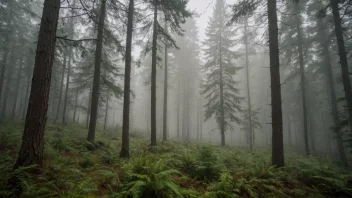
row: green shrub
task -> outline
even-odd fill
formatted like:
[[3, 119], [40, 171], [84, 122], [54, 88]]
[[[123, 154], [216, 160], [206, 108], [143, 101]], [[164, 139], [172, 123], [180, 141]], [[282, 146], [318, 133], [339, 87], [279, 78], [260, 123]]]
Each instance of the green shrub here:
[[183, 197], [183, 192], [181, 188], [173, 181], [172, 176], [181, 174], [177, 170], [167, 167], [165, 161], [160, 160], [156, 162], [149, 158], [138, 158], [129, 164], [124, 167], [125, 171], [125, 183], [122, 187], [122, 191], [119, 197], [140, 198], [165, 197], [163, 198]]

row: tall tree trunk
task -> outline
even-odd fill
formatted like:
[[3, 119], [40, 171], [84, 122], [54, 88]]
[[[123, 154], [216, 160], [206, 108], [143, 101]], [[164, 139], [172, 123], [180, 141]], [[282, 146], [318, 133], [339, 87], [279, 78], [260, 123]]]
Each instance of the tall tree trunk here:
[[[167, 139], [168, 133], [167, 128], [168, 128], [167, 124], [168, 124], [167, 120], [168, 118], [167, 114], [168, 96], [168, 48], [167, 43], [166, 41], [164, 48], [165, 46], [165, 56], [164, 60], [165, 62], [164, 66], [165, 71], [164, 76], [164, 91], [163, 116], [163, 141], [166, 141]], [[165, 22], [165, 30], [167, 33], [167, 22]]]
[[180, 88], [181, 90], [180, 85], [181, 87], [180, 82], [180, 67], [178, 70], [178, 81], [177, 96], [177, 129], [176, 127], [177, 133], [177, 137], [179, 140], [180, 136]]
[[292, 144], [292, 143], [291, 138], [292, 140], [291, 135], [292, 137], [291, 132], [292, 134], [291, 125], [291, 117], [289, 114], [288, 119], [288, 124], [287, 128], [288, 132], [288, 144], [291, 148]]
[[114, 130], [115, 128], [115, 119], [116, 109], [114, 109], [113, 112], [113, 119], [112, 126]]
[[[67, 108], [67, 104], [69, 89], [70, 82], [71, 68], [71, 63], [72, 59], [73, 51], [71, 46], [69, 46], [69, 50], [68, 69], [66, 79], [66, 86], [64, 100], [63, 115], [62, 120], [62, 124], [66, 125], [67, 123], [67, 112], [66, 114]], [[70, 25], [69, 29], [68, 34], [69, 39], [73, 39], [74, 35], [74, 21], [73, 17], [71, 17], [70, 21]], [[74, 9], [72, 9], [71, 12], [71, 16], [73, 16], [75, 15]], [[73, 0], [72, 5], [74, 6], [76, 1], [74, 0]]]
[[306, 87], [306, 81], [304, 67], [304, 60], [303, 49], [302, 45], [303, 39], [301, 26], [300, 11], [297, 4], [296, 5], [296, 12], [298, 13], [296, 17], [297, 39], [297, 43], [299, 56], [300, 74], [300, 78], [301, 84], [300, 82], [301, 92], [302, 101], [303, 123], [303, 131], [305, 148], [305, 152], [308, 157], [311, 153], [310, 152], [309, 144], [308, 129], [307, 110]]
[[202, 139], [203, 133], [202, 135], [203, 129], [203, 118], [202, 120], [203, 116], [202, 117], [203, 113], [202, 109], [203, 105], [202, 106], [203, 102], [202, 104], [202, 98], [201, 95], [199, 100], [200, 102], [200, 138], [201, 142], [203, 138]]
[[197, 141], [201, 140], [200, 139], [200, 127], [201, 123], [200, 116], [200, 105], [201, 107], [200, 102], [200, 96], [198, 96], [199, 98], [197, 104]]
[[189, 140], [187, 136], [188, 132], [187, 130], [188, 128], [188, 122], [187, 118], [188, 116], [187, 109], [188, 93], [186, 86], [187, 86], [189, 82], [187, 78], [186, 83], [183, 83], [183, 102], [182, 115], [182, 138], [184, 141], [188, 141]]
[[[132, 58], [131, 53], [132, 49], [133, 29], [134, 7], [134, 0], [130, 0], [129, 5], [128, 15], [127, 34], [126, 43], [125, 64], [125, 69], [124, 90], [124, 103], [123, 107], [122, 140], [122, 147], [120, 153], [120, 157], [125, 158], [129, 158], [129, 139], [130, 105], [130, 90], [131, 68], [131, 64]], [[115, 115], [115, 110], [114, 112], [114, 117]]]
[[77, 106], [78, 102], [79, 90], [78, 89], [76, 90], [75, 99], [74, 111], [73, 118], [73, 122], [76, 122]]
[[86, 124], [86, 128], [90, 127], [89, 126], [90, 115], [91, 109], [91, 101], [92, 89], [90, 86], [90, 90], [88, 96], [88, 102], [87, 111]]
[[[338, 5], [338, 0], [330, 0], [333, 13], [334, 20], [335, 26], [335, 32], [337, 40], [338, 47], [340, 60], [341, 69], [342, 77], [344, 88], [345, 96], [347, 104], [347, 108], [348, 116], [349, 121], [350, 133], [352, 133], [352, 96], [351, 83], [349, 77], [350, 73], [349, 72], [347, 57], [344, 41], [341, 20]], [[344, 157], [343, 153], [344, 153], [343, 141], [343, 137], [341, 133], [339, 131], [337, 134], [337, 138], [341, 161], [343, 162], [345, 166], [348, 166], [347, 160], [343, 159]]]
[[69, 90], [70, 76], [71, 68], [71, 64], [72, 50], [69, 50], [70, 52], [68, 60], [68, 64], [66, 80], [66, 86], [64, 98], [63, 115], [62, 120], [62, 124], [66, 125], [67, 123], [66, 119], [67, 119], [66, 111], [67, 109], [67, 103]]
[[100, 71], [102, 55], [103, 40], [104, 24], [105, 20], [106, 4], [106, 0], [101, 0], [101, 4], [99, 16], [98, 33], [96, 45], [95, 60], [95, 65], [93, 81], [92, 99], [91, 104], [91, 111], [89, 128], [87, 140], [93, 143], [95, 138], [95, 134], [97, 118], [98, 108], [99, 93], [100, 85]]
[[109, 88], [108, 88], [106, 96], [107, 97], [106, 102], [105, 110], [104, 123], [104, 132], [106, 129], [106, 127], [108, 115], [109, 101], [109, 96], [110, 92], [109, 94]]
[[[15, 93], [13, 101], [12, 111], [11, 116], [12, 119], [15, 119], [17, 106], [17, 100], [19, 92], [19, 91], [21, 80], [22, 69], [25, 55], [24, 51], [22, 54], [22, 59], [20, 60], [19, 67], [16, 79], [16, 84]], [[21, 100], [18, 101], [21, 102]]]
[[16, 59], [14, 51], [14, 49], [13, 47], [11, 54], [11, 58], [10, 58], [13, 65], [10, 66], [9, 69], [7, 76], [7, 80], [5, 88], [4, 96], [3, 97], [1, 113], [1, 118], [3, 118], [7, 115], [8, 107], [8, 102], [10, 89], [12, 85], [11, 85], [13, 77], [13, 72], [16, 62], [15, 58]]
[[35, 164], [42, 168], [43, 165], [44, 132], [47, 118], [48, 102], [52, 70], [54, 55], [54, 51], [56, 39], [56, 34], [60, 5], [60, 0], [45, 0], [39, 33], [35, 60], [35, 64], [28, 107], [21, 147], [18, 158], [14, 166], [14, 169], [21, 167]]
[[158, 23], [157, 18], [158, 20], [157, 9], [158, 5], [157, 4], [157, 0], [154, 0], [154, 16], [153, 33], [153, 37], [152, 56], [152, 62], [151, 81], [151, 146], [155, 146], [157, 145], [157, 141], [156, 137], [157, 135], [156, 116], [156, 74], [157, 54], [157, 47]]
[[[317, 27], [320, 27], [318, 33], [320, 38], [320, 44], [323, 48], [324, 67], [323, 71], [326, 78], [326, 85], [328, 91], [331, 109], [331, 113], [333, 122], [333, 128], [336, 128], [339, 123], [338, 110], [334, 80], [329, 49], [330, 42], [325, 40], [327, 39], [326, 31], [324, 23], [320, 17], [319, 16], [317, 20], [318, 24]], [[348, 167], [348, 161], [346, 155], [345, 149], [343, 144], [343, 140], [342, 136], [341, 131], [337, 130], [334, 130], [336, 137], [337, 144], [339, 155], [341, 161], [345, 167]], [[328, 140], [329, 149], [330, 151], [330, 140]], [[327, 137], [330, 138], [330, 136]]]
[[278, 34], [277, 15], [276, 0], [268, 0], [268, 5], [267, 3], [268, 11], [269, 37], [270, 64], [271, 84], [271, 95], [272, 117], [272, 165], [278, 167], [284, 166], [284, 160], [283, 137], [282, 110], [281, 101], [281, 94], [280, 71], [279, 53], [278, 40]]
[[[13, 47], [13, 43], [11, 34], [13, 30], [13, 25], [12, 27], [13, 19], [13, 1], [8, 1], [9, 5], [8, 5], [10, 9], [8, 13], [8, 23], [7, 27], [8, 31], [9, 32], [5, 33], [5, 41], [8, 43], [4, 44], [2, 63], [2, 66], [0, 74], [0, 103], [1, 101], [2, 93], [5, 75], [6, 71], [8, 55], [9, 55], [9, 51], [10, 47], [12, 51]], [[0, 109], [1, 111], [3, 110], [1, 109]]]
[[222, 56], [222, 36], [221, 27], [220, 30], [220, 44], [219, 48], [220, 48], [219, 52], [219, 56], [220, 60], [219, 59], [220, 69], [220, 80], [219, 84], [220, 88], [220, 111], [221, 121], [220, 125], [221, 141], [221, 145], [224, 146], [225, 146], [225, 122], [224, 105], [224, 101], [223, 96], [224, 98], [223, 85], [223, 73]]
[[54, 121], [55, 124], [57, 120], [58, 120], [60, 112], [62, 96], [62, 93], [64, 85], [64, 79], [66, 67], [66, 62], [67, 56], [66, 49], [64, 53], [63, 70], [61, 76], [60, 88], [58, 101], [56, 115]]
[[244, 27], [245, 33], [244, 40], [245, 44], [246, 62], [246, 73], [247, 91], [247, 108], [249, 133], [249, 139], [250, 149], [252, 152], [253, 148], [253, 138], [252, 119], [251, 113], [252, 109], [251, 106], [250, 91], [249, 72], [249, 68], [248, 49], [248, 35], [247, 37], [248, 31], [248, 22], [246, 17], [245, 25], [245, 29]]

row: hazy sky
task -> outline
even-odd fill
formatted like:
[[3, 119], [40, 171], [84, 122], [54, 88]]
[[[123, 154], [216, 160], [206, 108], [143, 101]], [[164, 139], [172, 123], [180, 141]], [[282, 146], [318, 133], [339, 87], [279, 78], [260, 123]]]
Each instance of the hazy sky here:
[[[189, 0], [189, 7], [192, 11], [196, 11], [200, 16], [197, 21], [198, 22], [199, 34], [199, 35], [202, 41], [204, 38], [204, 33], [206, 26], [207, 28], [207, 23], [209, 18], [212, 14], [213, 10], [216, 0]], [[232, 5], [237, 0], [226, 0], [227, 4]]]

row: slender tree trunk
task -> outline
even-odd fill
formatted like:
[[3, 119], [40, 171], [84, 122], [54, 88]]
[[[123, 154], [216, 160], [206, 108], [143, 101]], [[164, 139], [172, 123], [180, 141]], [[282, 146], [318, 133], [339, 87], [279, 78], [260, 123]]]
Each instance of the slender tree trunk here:
[[246, 72], [247, 90], [247, 108], [249, 133], [249, 139], [250, 149], [252, 152], [253, 148], [253, 131], [252, 126], [251, 107], [250, 91], [249, 72], [249, 68], [248, 49], [248, 35], [247, 37], [248, 31], [248, 22], [246, 17], [245, 25], [245, 29], [244, 27], [245, 33], [244, 40], [245, 44], [246, 62]]
[[[351, 134], [352, 132], [352, 96], [351, 83], [349, 77], [350, 73], [349, 72], [347, 57], [344, 41], [340, 15], [338, 5], [338, 0], [330, 0], [334, 18], [335, 28], [335, 32], [337, 40], [338, 47], [341, 67], [342, 79], [344, 87], [345, 96], [347, 104], [350, 132]], [[347, 168], [348, 164], [346, 159], [344, 159], [345, 155], [344, 154], [343, 137], [342, 135], [339, 131], [337, 136], [338, 146], [340, 154], [340, 159]]]
[[281, 98], [280, 68], [279, 56], [278, 37], [277, 12], [276, 4], [276, 0], [268, 0], [268, 13], [269, 35], [269, 40], [270, 62], [271, 86], [271, 95], [272, 117], [272, 165], [279, 167], [285, 166], [284, 165], [283, 135], [282, 113]]
[[220, 80], [219, 84], [220, 88], [220, 111], [221, 121], [220, 125], [221, 141], [221, 145], [224, 146], [225, 146], [225, 120], [224, 105], [224, 101], [223, 96], [224, 98], [223, 85], [223, 73], [222, 56], [222, 33], [220, 28], [220, 44], [219, 49], [220, 47], [219, 53], [220, 61], [219, 59], [220, 69]]
[[[2, 92], [4, 81], [6, 71], [8, 55], [9, 55], [9, 51], [10, 47], [12, 51], [13, 46], [12, 38], [11, 34], [13, 30], [13, 25], [12, 27], [13, 19], [13, 1], [8, 1], [10, 9], [8, 13], [8, 24], [7, 28], [8, 30], [7, 34], [5, 31], [5, 41], [8, 43], [4, 44], [2, 63], [2, 65], [0, 75], [0, 101], [1, 103]], [[2, 109], [0, 109], [1, 111], [2, 113]]]
[[180, 82], [180, 69], [179, 67], [178, 76], [178, 81], [177, 96], [177, 129], [176, 127], [177, 133], [177, 137], [179, 140], [180, 136], [180, 88], [181, 90], [180, 85], [181, 87]]
[[104, 132], [106, 129], [106, 127], [108, 115], [109, 101], [109, 96], [110, 92], [109, 94], [109, 88], [108, 88], [106, 96], [107, 97], [105, 109], [104, 125]]
[[288, 124], [287, 128], [288, 132], [288, 144], [291, 148], [292, 144], [292, 143], [291, 138], [292, 140], [291, 135], [292, 137], [291, 132], [292, 134], [291, 125], [291, 117], [289, 114], [288, 119]]
[[1, 116], [3, 119], [6, 115], [8, 110], [8, 102], [10, 89], [12, 85], [11, 85], [13, 77], [13, 72], [15, 65], [16, 59], [14, 51], [12, 51], [11, 54], [11, 58], [10, 58], [13, 65], [9, 67], [9, 70], [7, 76], [7, 80], [5, 88], [4, 97], [3, 95], [2, 107]]
[[[16, 85], [14, 99], [12, 109], [11, 118], [14, 119], [15, 119], [17, 106], [17, 100], [19, 92], [19, 91], [21, 80], [22, 69], [25, 55], [24, 54], [26, 53], [22, 53], [22, 59], [20, 60], [18, 74], [17, 72]], [[18, 101], [21, 102], [21, 100]]]
[[77, 106], [78, 102], [79, 90], [78, 89], [76, 90], [75, 99], [74, 113], [73, 116], [73, 122], [76, 122]]
[[[71, 63], [72, 59], [73, 51], [71, 46], [69, 46], [69, 50], [68, 69], [66, 79], [66, 86], [64, 100], [64, 106], [63, 111], [62, 124], [66, 125], [67, 123], [67, 112], [66, 114], [67, 109], [67, 105], [69, 90], [70, 81], [71, 69]], [[74, 21], [73, 17], [71, 17], [70, 21], [70, 25], [69, 29], [68, 34], [69, 39], [73, 39], [74, 33]], [[73, 16], [75, 15], [74, 9], [72, 9], [71, 12], [71, 16]], [[75, 5], [75, 0], [72, 1], [73, 5]]]
[[152, 63], [151, 82], [151, 146], [155, 146], [157, 145], [157, 141], [156, 137], [157, 135], [156, 116], [156, 74], [157, 54], [157, 47], [158, 23], [157, 18], [158, 20], [157, 9], [157, 0], [154, 0], [154, 16], [153, 33], [153, 37], [152, 56]]
[[87, 140], [93, 143], [95, 138], [95, 134], [97, 118], [98, 108], [99, 93], [100, 85], [100, 71], [102, 55], [103, 40], [104, 24], [105, 20], [106, 4], [106, 0], [101, 0], [101, 4], [99, 16], [98, 33], [97, 41], [96, 45], [95, 64], [94, 74], [93, 81], [92, 100], [91, 105], [91, 111], [89, 128]]
[[203, 115], [202, 117], [203, 113], [202, 109], [203, 105], [202, 100], [201, 95], [199, 100], [200, 102], [200, 139], [202, 142], [202, 135], [203, 137], [202, 131], [203, 133]]
[[56, 114], [54, 121], [55, 124], [57, 120], [58, 120], [60, 112], [61, 102], [62, 97], [62, 93], [64, 85], [64, 79], [66, 67], [66, 61], [67, 63], [66, 59], [67, 57], [66, 52], [65, 50], [64, 55], [63, 69], [61, 77], [60, 88], [58, 102]]
[[188, 141], [188, 136], [187, 138], [188, 130], [187, 132], [188, 126], [187, 128], [188, 122], [187, 118], [188, 116], [187, 109], [188, 93], [186, 86], [187, 86], [189, 82], [187, 78], [186, 83], [183, 83], [183, 99], [182, 118], [182, 138], [184, 141]]
[[91, 101], [92, 89], [90, 86], [90, 90], [88, 96], [88, 104], [87, 111], [86, 124], [86, 128], [90, 127], [89, 126], [90, 115], [91, 109]]
[[114, 109], [113, 112], [113, 120], [112, 127], [114, 130], [115, 126], [115, 119], [116, 109]]
[[200, 105], [201, 107], [200, 102], [200, 96], [198, 96], [199, 98], [197, 104], [197, 141], [201, 140], [200, 139], [200, 127], [201, 123], [200, 116]]
[[301, 84], [300, 82], [302, 100], [303, 124], [303, 131], [305, 148], [305, 152], [307, 156], [311, 155], [309, 146], [308, 125], [307, 115], [306, 92], [306, 80], [304, 68], [304, 59], [302, 43], [303, 41], [300, 16], [300, 12], [296, 7], [296, 12], [298, 13], [296, 17], [297, 38], [297, 43], [299, 56], [300, 74], [300, 78]]
[[47, 117], [48, 101], [52, 70], [54, 55], [54, 51], [56, 39], [56, 34], [60, 5], [60, 0], [45, 0], [39, 33], [38, 41], [35, 60], [35, 64], [28, 107], [23, 136], [22, 143], [18, 158], [14, 166], [14, 169], [21, 167], [35, 164], [42, 168], [43, 164], [44, 133]]
[[[167, 114], [168, 96], [168, 48], [167, 43], [165, 43], [165, 62], [164, 66], [165, 71], [164, 76], [164, 95], [163, 112], [163, 141], [166, 141], [167, 139], [168, 133], [167, 128], [168, 128], [167, 124], [168, 124], [167, 120], [168, 118]], [[167, 22], [165, 22], [165, 30], [167, 33]]]
[[[122, 145], [120, 153], [120, 157], [125, 158], [129, 158], [129, 139], [130, 105], [130, 90], [131, 68], [131, 64], [132, 58], [131, 54], [132, 48], [133, 30], [134, 6], [134, 0], [130, 0], [129, 4], [128, 17], [127, 31], [126, 46], [125, 61], [125, 65], [124, 94], [123, 116], [122, 131]], [[114, 117], [115, 115], [115, 110], [114, 112]]]
[[68, 60], [68, 64], [66, 82], [66, 86], [64, 99], [63, 114], [62, 120], [62, 124], [66, 125], [67, 123], [66, 119], [67, 119], [66, 111], [67, 109], [67, 103], [69, 90], [70, 78], [71, 66], [71, 62], [72, 50], [69, 50], [70, 52]]
[[[329, 50], [329, 46], [330, 42], [325, 40], [327, 39], [326, 31], [324, 23], [320, 17], [319, 16], [317, 20], [318, 24], [318, 27], [320, 27], [318, 32], [320, 39], [320, 44], [323, 48], [324, 69], [323, 69], [326, 79], [326, 83], [327, 85], [331, 109], [331, 113], [333, 122], [333, 128], [336, 128], [339, 123], [338, 110], [336, 95], [335, 86], [331, 61]], [[334, 131], [336, 135], [337, 147], [338, 147], [339, 155], [341, 161], [345, 167], [348, 167], [348, 161], [346, 155], [345, 149], [343, 144], [343, 140], [342, 136], [341, 131], [337, 130], [334, 130]], [[330, 149], [330, 140], [328, 140], [329, 146], [329, 151]], [[329, 135], [328, 138], [330, 138]]]

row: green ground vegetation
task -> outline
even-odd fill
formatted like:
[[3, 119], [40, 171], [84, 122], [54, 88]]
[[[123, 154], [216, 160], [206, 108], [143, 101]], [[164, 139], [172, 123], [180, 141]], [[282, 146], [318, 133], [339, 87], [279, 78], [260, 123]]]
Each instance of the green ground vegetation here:
[[66, 126], [47, 124], [45, 136], [45, 159], [44, 168], [39, 170], [35, 167], [22, 167], [12, 173], [12, 168], [18, 153], [22, 135], [23, 123], [15, 122], [2, 122], [0, 129], [0, 197], [13, 197], [16, 190], [5, 187], [9, 176], [14, 176], [20, 180], [18, 188], [22, 189], [21, 197], [70, 197], [149, 198], [193, 198], [225, 198], [242, 197], [255, 198], [266, 197], [352, 197], [352, 172], [341, 168], [337, 165], [329, 161], [312, 157], [305, 157], [291, 153], [286, 153], [286, 166], [282, 168], [275, 168], [271, 166], [271, 153], [269, 149], [259, 149], [252, 152], [248, 150], [234, 147], [220, 147], [197, 142], [184, 143], [177, 141], [160, 142], [157, 147], [150, 148], [148, 139], [137, 133], [130, 134], [131, 159], [119, 159], [119, 152], [121, 144], [120, 135], [116, 130], [103, 133], [101, 129], [97, 134], [97, 141], [93, 144], [86, 141], [87, 128], [77, 125]]

